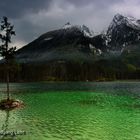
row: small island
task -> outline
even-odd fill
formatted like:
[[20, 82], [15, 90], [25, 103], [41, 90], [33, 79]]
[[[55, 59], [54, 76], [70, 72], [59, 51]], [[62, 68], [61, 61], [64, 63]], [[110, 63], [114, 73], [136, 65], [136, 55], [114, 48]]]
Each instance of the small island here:
[[5, 110], [10, 110], [21, 107], [22, 105], [23, 107], [23, 102], [15, 99], [12, 99], [10, 96], [10, 89], [9, 85], [10, 79], [10, 73], [16, 69], [17, 69], [16, 66], [17, 66], [15, 62], [14, 56], [16, 49], [16, 47], [12, 47], [9, 45], [11, 42], [11, 38], [14, 34], [15, 36], [15, 31], [13, 30], [14, 26], [9, 22], [7, 17], [3, 17], [3, 20], [1, 22], [1, 28], [0, 37], [2, 44], [0, 46], [0, 54], [3, 59], [2, 58], [1, 62], [3, 65], [2, 70], [5, 72], [6, 86], [7, 99], [4, 99], [0, 101], [0, 109]]
[[14, 99], [10, 99], [10, 100], [5, 99], [1, 101], [0, 102], [0, 109], [3, 110], [12, 110], [18, 108], [20, 108], [24, 106], [24, 103], [22, 101]]

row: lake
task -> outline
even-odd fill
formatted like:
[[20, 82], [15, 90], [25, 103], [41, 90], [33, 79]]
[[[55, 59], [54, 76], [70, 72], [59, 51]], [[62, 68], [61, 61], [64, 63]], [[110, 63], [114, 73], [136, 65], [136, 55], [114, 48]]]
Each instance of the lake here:
[[[92, 82], [57, 82], [59, 83], [51, 82], [42, 82], [40, 83], [15, 83], [10, 85], [12, 97], [24, 101], [25, 107], [21, 109], [17, 109], [12, 111], [0, 111], [0, 139], [5, 140], [69, 140], [140, 140], [140, 82], [100, 82], [96, 83]], [[6, 98], [5, 91], [6, 84], [0, 84], [0, 99]]]

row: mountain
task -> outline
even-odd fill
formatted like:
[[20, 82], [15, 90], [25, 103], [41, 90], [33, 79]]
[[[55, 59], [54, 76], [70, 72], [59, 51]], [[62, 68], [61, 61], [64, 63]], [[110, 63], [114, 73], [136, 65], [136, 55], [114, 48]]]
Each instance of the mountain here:
[[115, 15], [111, 23], [108, 28], [108, 29], [106, 33], [106, 38], [108, 45], [108, 46], [112, 47], [112, 49], [122, 50], [124, 47], [134, 43], [138, 41], [140, 41], [140, 20], [138, 20], [132, 17], [126, 17], [122, 15], [118, 14], [116, 15]]
[[[21, 70], [19, 73], [15, 73], [14, 78], [17, 77], [17, 80], [26, 81], [41, 81], [45, 80], [56, 81], [92, 81], [96, 80], [97, 81], [112, 80], [119, 79], [117, 80], [126, 79], [140, 79], [140, 21], [132, 17], [128, 17], [118, 14], [113, 17], [113, 19], [107, 30], [103, 33], [96, 35], [85, 25], [71, 25], [68, 21], [62, 28], [48, 32], [42, 35], [30, 43], [18, 50], [15, 55], [16, 59], [20, 62]], [[4, 79], [1, 71], [0, 73], [0, 79]]]
[[104, 34], [100, 34], [95, 36], [93, 32], [87, 26], [83, 25], [82, 26], [78, 25], [72, 25], [68, 22], [61, 28], [60, 29], [48, 32], [42, 35], [38, 38], [24, 47], [17, 51], [16, 58], [21, 62], [29, 63], [32, 62], [44, 62], [60, 60], [65, 61], [76, 61], [81, 62], [79, 61], [85, 62], [94, 61], [95, 57], [98, 56], [110, 53], [117, 54], [121, 55], [123, 51], [127, 51], [130, 52], [133, 47], [129, 47], [127, 46], [132, 46], [136, 43], [140, 42], [140, 20], [138, 20], [132, 17], [128, 17], [118, 14], [117, 13], [114, 17], [107, 30]]
[[60, 60], [73, 61], [89, 61], [93, 60], [93, 53], [97, 52], [96, 53], [97, 55], [101, 53], [101, 50], [95, 48], [93, 45], [92, 39], [94, 35], [92, 31], [87, 27], [84, 25], [81, 26], [77, 25], [72, 25], [69, 23], [67, 23], [60, 29], [48, 32], [42, 35], [38, 38], [32, 42], [22, 48], [18, 50], [16, 54], [16, 58], [21, 62], [43, 62]]
[[74, 30], [78, 30], [86, 37], [92, 38], [94, 36], [94, 32], [90, 30], [87, 26], [83, 25], [82, 26], [78, 25], [71, 25], [69, 22], [65, 24], [62, 29], [69, 30], [70, 31]]

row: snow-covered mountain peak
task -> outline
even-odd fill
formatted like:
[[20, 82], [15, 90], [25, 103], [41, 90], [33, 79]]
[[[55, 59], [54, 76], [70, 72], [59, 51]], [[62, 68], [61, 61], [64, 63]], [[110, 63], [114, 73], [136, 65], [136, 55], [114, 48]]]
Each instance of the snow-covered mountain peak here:
[[120, 48], [122, 48], [133, 42], [140, 41], [140, 20], [138, 20], [135, 18], [131, 16], [124, 16], [120, 14], [116, 14], [113, 19], [105, 35], [106, 36], [106, 40], [105, 41], [107, 42], [106, 45], [113, 46], [119, 48], [121, 45], [122, 47]]
[[116, 14], [113, 19], [114, 23], [115, 22], [121, 21], [124, 17], [124, 16], [120, 14]]
[[82, 33], [83, 32], [85, 36], [92, 37], [94, 36], [94, 32], [87, 27], [88, 26], [82, 25], [81, 28]]
[[71, 28], [73, 26], [69, 23], [71, 22], [68, 22], [61, 28], [66, 29]]
[[78, 25], [71, 25], [69, 21], [68, 23], [65, 24], [62, 29], [69, 30], [73, 29], [71, 30], [76, 29], [78, 30], [84, 34], [84, 36], [89, 37], [90, 37], [90, 38], [94, 36], [93, 30], [92, 32], [87, 26], [83, 25], [82, 26]]
[[137, 18], [132, 17], [128, 16], [130, 17], [125, 17], [128, 27], [129, 26], [135, 29], [140, 30], [140, 20], [135, 19]]
[[135, 18], [131, 16], [124, 16], [120, 14], [116, 14], [113, 19], [113, 20], [110, 25], [109, 28], [109, 30], [111, 30], [117, 26], [121, 25], [125, 25], [134, 29], [139, 30], [140, 30], [140, 20], [138, 20]]

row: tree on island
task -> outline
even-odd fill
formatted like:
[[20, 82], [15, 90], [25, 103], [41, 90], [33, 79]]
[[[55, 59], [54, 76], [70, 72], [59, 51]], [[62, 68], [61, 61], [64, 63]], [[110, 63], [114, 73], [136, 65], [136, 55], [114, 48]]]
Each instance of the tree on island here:
[[3, 108], [10, 108], [15, 106], [19, 103], [16, 100], [10, 99], [9, 85], [9, 81], [10, 77], [9, 75], [12, 68], [12, 64], [14, 59], [14, 55], [16, 50], [16, 47], [12, 47], [8, 45], [12, 42], [11, 41], [12, 36], [15, 36], [14, 26], [9, 22], [7, 17], [3, 17], [3, 21], [2, 19], [0, 27], [1, 31], [0, 36], [1, 41], [0, 50], [0, 54], [3, 59], [5, 65], [4, 70], [5, 68], [6, 75], [7, 91], [7, 99], [2, 101], [0, 104]]

